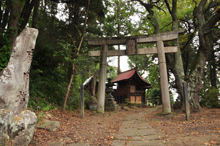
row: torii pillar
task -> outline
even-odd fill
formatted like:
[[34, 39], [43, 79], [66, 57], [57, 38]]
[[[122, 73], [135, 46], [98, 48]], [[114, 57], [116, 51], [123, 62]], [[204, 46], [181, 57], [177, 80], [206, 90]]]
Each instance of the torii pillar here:
[[107, 55], [108, 47], [105, 43], [103, 46], [102, 44], [101, 50], [100, 65], [100, 71], [99, 80], [98, 91], [99, 89], [98, 94], [97, 112], [100, 113], [104, 113], [105, 97], [105, 92], [106, 84], [105, 86], [106, 78], [107, 62]]
[[169, 87], [168, 82], [167, 69], [165, 56], [164, 49], [164, 44], [162, 40], [158, 40], [156, 44], [157, 45], [158, 59], [159, 68], [160, 80], [161, 90], [162, 100], [163, 108], [163, 112], [171, 112], [171, 106], [170, 102]]

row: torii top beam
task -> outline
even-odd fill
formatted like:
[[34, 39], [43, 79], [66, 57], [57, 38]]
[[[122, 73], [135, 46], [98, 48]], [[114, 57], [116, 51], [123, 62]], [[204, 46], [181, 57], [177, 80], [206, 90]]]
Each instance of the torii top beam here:
[[163, 41], [169, 41], [174, 40], [178, 38], [178, 34], [183, 32], [183, 30], [177, 30], [179, 31], [174, 31], [162, 33], [159, 34], [149, 35], [134, 36], [128, 37], [116, 37], [98, 38], [88, 39], [88, 44], [94, 46], [107, 45], [115, 45], [126, 44], [126, 41], [130, 39], [136, 39], [136, 43], [140, 44], [143, 43], [154, 43], [160, 40]]

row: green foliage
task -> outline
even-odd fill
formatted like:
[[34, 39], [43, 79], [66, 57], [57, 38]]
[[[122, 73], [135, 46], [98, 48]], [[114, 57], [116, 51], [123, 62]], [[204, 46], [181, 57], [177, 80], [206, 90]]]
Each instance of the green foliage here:
[[28, 108], [32, 108], [31, 109], [39, 111], [40, 110], [46, 111], [49, 110], [54, 109], [56, 105], [52, 104], [51, 103], [53, 102], [48, 102], [45, 98], [41, 98], [37, 97], [39, 98], [30, 98], [29, 101]]
[[12, 47], [5, 45], [1, 48], [0, 49], [0, 71], [6, 67], [8, 63], [10, 56], [10, 51], [9, 50], [11, 49], [8, 49]]
[[56, 51], [60, 49], [60, 44], [55, 47], [51, 47], [44, 39], [45, 36], [41, 33], [40, 33], [38, 37], [37, 44], [35, 48], [33, 58], [30, 75], [30, 97], [34, 99], [43, 98], [49, 102], [61, 106], [63, 102], [65, 95], [67, 84], [67, 79], [68, 69], [64, 69], [66, 63], [68, 64], [64, 57], [62, 58], [59, 56], [55, 56]]
[[128, 63], [130, 68], [138, 67], [139, 74], [142, 75], [148, 71], [150, 67], [154, 64], [153, 62], [152, 55], [135, 55], [133, 56], [129, 56], [129, 58]]
[[107, 78], [106, 79], [110, 78], [112, 80], [116, 78], [118, 74], [117, 73], [117, 68], [112, 66], [107, 66]]
[[160, 105], [161, 103], [161, 92], [159, 88], [152, 88], [154, 89], [150, 89], [152, 90], [149, 96], [150, 102], [154, 105]]
[[[11, 51], [10, 53], [11, 49], [11, 44], [8, 38], [8, 35], [6, 34], [7, 35], [3, 36], [1, 44], [5, 44], [0, 48], [0, 71], [6, 67], [8, 63], [10, 57]], [[1, 33], [0, 36], [2, 35]]]
[[30, 82], [30, 96], [34, 98], [38, 98], [40, 97], [45, 98], [49, 101], [54, 103], [58, 105], [60, 105], [62, 104], [66, 89], [65, 86], [67, 86], [67, 83], [63, 82], [64, 83], [60, 82], [59, 83], [59, 79], [54, 79], [54, 75], [50, 77], [45, 77], [41, 76], [34, 71], [33, 70], [31, 75], [35, 77]]
[[218, 99], [219, 95], [219, 89], [218, 89], [214, 87], [207, 87], [204, 92], [205, 93], [201, 96], [200, 105], [202, 106], [211, 108], [220, 107], [220, 100]]
[[131, 18], [134, 14], [134, 13], [138, 11], [138, 9], [134, 9], [136, 8], [132, 6], [132, 2], [125, 1], [121, 0], [111, 0], [113, 1], [105, 2], [105, 3], [107, 6], [106, 14], [106, 18], [104, 21], [104, 25], [103, 27], [105, 35], [112, 37], [113, 36], [119, 36], [117, 37], [129, 35], [133, 33], [135, 33], [135, 27], [134, 23], [131, 23]]
[[156, 64], [153, 65], [149, 67], [151, 68], [148, 69], [149, 73], [146, 79], [147, 79], [147, 80], [151, 85], [153, 88], [158, 88], [159, 90], [160, 86], [159, 73], [159, 66]]

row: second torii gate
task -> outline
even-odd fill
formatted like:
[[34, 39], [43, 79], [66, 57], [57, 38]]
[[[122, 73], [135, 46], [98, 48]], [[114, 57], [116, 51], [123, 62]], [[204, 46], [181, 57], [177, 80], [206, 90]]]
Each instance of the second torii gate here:
[[[161, 92], [162, 96], [163, 112], [171, 112], [170, 98], [169, 93], [168, 84], [167, 69], [166, 64], [165, 53], [174, 53], [178, 51], [178, 49], [176, 46], [168, 47], [164, 47], [164, 41], [169, 41], [173, 40], [178, 39], [178, 34], [182, 32], [183, 31], [171, 31], [173, 32], [162, 33], [154, 35], [146, 36], [137, 36], [118, 38], [100, 38], [92, 39], [88, 40], [88, 44], [94, 46], [102, 46], [100, 51], [90, 51], [90, 56], [101, 56], [100, 61], [100, 73], [98, 91], [98, 101], [97, 112], [102, 113], [104, 113], [105, 97], [105, 85], [106, 77], [107, 57], [110, 56], [134, 55], [151, 54], [158, 54], [158, 59], [160, 76]], [[147, 48], [137, 49], [137, 43], [141, 44], [146, 43], [156, 43], [157, 48]], [[108, 45], [124, 45], [122, 44], [126, 44], [126, 50], [109, 50], [108, 52]]]

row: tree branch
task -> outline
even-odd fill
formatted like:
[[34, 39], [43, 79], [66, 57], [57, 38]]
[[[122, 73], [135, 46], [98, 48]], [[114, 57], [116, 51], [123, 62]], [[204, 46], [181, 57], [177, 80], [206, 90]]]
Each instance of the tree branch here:
[[149, 22], [153, 25], [154, 29], [154, 33], [159, 33], [159, 26], [157, 20], [154, 16], [154, 11], [152, 9], [154, 5], [150, 4], [152, 3], [148, 4], [145, 3], [141, 0], [130, 0], [133, 1], [138, 1], [141, 5], [145, 7], [149, 14], [147, 17], [151, 22]]
[[209, 21], [203, 26], [204, 32], [204, 34], [209, 32], [211, 29], [209, 28], [213, 28], [220, 19], [220, 15], [216, 13], [213, 17], [212, 16], [210, 20], [209, 18]]
[[177, 0], [172, 0], [172, 14], [171, 14], [173, 18], [173, 21], [177, 21], [177, 15], [176, 17], [177, 9]]
[[207, 0], [201, 0], [199, 4], [198, 9], [200, 9], [202, 11], [203, 8], [205, 7]]
[[210, 2], [210, 3], [207, 8], [204, 12], [205, 14], [207, 12], [212, 8], [219, 6], [220, 4], [219, 2], [212, 2], [214, 1]]
[[184, 53], [187, 49], [188, 47], [191, 43], [196, 33], [196, 29], [194, 32], [195, 33], [192, 33], [188, 39], [188, 40], [185, 44], [181, 49], [181, 52]]
[[68, 0], [50, 0], [57, 3], [70, 3], [72, 1]]
[[215, 42], [218, 40], [219, 40], [220, 36], [220, 29], [217, 29], [217, 30], [212, 33], [211, 32], [211, 37], [214, 43]]
[[76, 56], [80, 55], [79, 54], [80, 49], [84, 38], [84, 34], [86, 30], [86, 26], [88, 17], [90, 2], [90, 0], [88, 0], [88, 5], [85, 18], [84, 29], [83, 30], [81, 39], [78, 49]]
[[170, 14], [172, 14], [172, 12], [169, 4], [167, 0], [164, 0]]
[[166, 26], [167, 27], [173, 23], [171, 22], [169, 23], [159, 30], [163, 30]]

